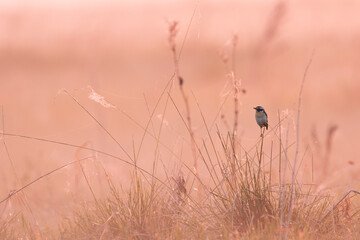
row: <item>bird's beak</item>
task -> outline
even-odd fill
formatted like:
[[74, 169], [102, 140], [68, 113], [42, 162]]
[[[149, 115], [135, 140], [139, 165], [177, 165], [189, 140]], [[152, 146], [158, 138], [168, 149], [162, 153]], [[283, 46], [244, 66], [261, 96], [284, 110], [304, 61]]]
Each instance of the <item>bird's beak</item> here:
[[252, 108], [255, 109], [256, 109], [256, 107]]

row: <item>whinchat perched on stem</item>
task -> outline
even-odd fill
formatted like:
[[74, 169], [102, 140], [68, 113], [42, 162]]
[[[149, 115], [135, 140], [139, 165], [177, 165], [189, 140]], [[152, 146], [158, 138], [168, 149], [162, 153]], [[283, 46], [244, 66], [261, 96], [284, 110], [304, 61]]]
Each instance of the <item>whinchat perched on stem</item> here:
[[[268, 131], [268, 118], [267, 114], [262, 106], [258, 106], [253, 108], [256, 110], [255, 117], [257, 123], [260, 127], [260, 129], [261, 131], [264, 126]], [[262, 133], [261, 134], [262, 136]]]

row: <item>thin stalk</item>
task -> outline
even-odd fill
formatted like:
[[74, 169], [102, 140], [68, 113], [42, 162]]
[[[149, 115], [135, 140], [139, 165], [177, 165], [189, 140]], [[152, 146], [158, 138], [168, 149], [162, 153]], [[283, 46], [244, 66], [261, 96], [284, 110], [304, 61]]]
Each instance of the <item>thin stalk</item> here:
[[308, 70], [311, 64], [313, 59], [314, 51], [313, 51], [305, 70], [302, 81], [299, 94], [298, 101], [297, 119], [296, 130], [296, 149], [294, 159], [294, 164], [292, 170], [292, 177], [290, 193], [290, 201], [289, 212], [287, 221], [286, 226], [285, 236], [285, 240], [287, 239], [288, 232], [288, 228], [290, 223], [292, 211], [292, 207], [294, 199], [293, 198], [293, 194], [295, 178], [295, 172], [297, 161], [299, 149], [299, 138], [300, 132], [299, 134], [300, 120], [300, 111], [301, 107], [302, 93], [304, 85]]
[[262, 129], [261, 140], [260, 150], [259, 161], [258, 175], [258, 179], [259, 178], [261, 170], [262, 157], [263, 153], [263, 149], [264, 133], [265, 129], [266, 128]]

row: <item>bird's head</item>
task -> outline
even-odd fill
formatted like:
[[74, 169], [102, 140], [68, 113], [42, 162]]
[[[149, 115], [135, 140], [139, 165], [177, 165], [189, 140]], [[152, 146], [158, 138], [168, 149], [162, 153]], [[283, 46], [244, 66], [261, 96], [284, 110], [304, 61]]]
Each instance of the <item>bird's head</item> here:
[[253, 108], [257, 111], [255, 112], [264, 112], [264, 108], [260, 106], [258, 106], [256, 107]]

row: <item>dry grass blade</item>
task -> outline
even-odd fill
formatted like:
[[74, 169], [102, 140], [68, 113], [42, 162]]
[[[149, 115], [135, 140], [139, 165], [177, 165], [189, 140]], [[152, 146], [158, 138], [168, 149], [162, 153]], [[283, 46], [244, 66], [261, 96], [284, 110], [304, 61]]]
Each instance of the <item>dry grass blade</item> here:
[[312, 62], [314, 54], [315, 54], [315, 50], [313, 50], [313, 51], [310, 58], [308, 63], [305, 69], [299, 93], [298, 100], [297, 118], [296, 127], [296, 147], [294, 159], [294, 163], [293, 165], [291, 186], [290, 193], [290, 204], [287, 222], [286, 225], [285, 240], [287, 239], [288, 231], [288, 230], [290, 223], [292, 212], [292, 207], [294, 199], [293, 200], [293, 195], [296, 171], [298, 152], [299, 154], [299, 139], [300, 131], [299, 133], [300, 123], [300, 117], [301, 103], [302, 93], [304, 85], [305, 80], [307, 76], [308, 70]]
[[340, 198], [331, 208], [319, 221], [320, 223], [324, 221], [324, 219], [325, 219], [329, 216], [330, 212], [331, 214], [341, 202], [348, 197], [349, 194], [354, 193], [360, 195], [360, 191], [355, 190], [351, 190], [349, 191]]
[[[103, 151], [92, 148], [82, 146], [63, 142], [46, 139], [28, 136], [23, 135], [15, 134], [0, 132], [1, 135], [8, 136], [17, 137], [39, 141], [45, 142], [72, 147], [78, 149], [82, 149], [87, 150], [107, 156], [120, 161], [134, 167], [143, 173], [148, 175], [160, 182], [160, 183], [166, 187], [171, 188], [166, 185], [161, 179], [153, 175], [148, 171], [138, 166], [137, 166], [133, 163], [121, 158]], [[77, 163], [77, 161], [72, 161], [41, 176], [27, 184], [22, 187], [14, 192], [14, 194], [15, 194], [27, 188], [36, 182], [45, 177], [69, 165], [71, 165]], [[0, 201], [0, 204], [6, 201], [10, 196], [7, 197]]]

